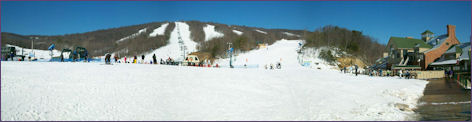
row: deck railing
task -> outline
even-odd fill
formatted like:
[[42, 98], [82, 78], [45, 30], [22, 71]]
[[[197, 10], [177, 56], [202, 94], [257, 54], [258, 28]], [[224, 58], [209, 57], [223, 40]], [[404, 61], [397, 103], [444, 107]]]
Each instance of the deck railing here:
[[454, 73], [453, 77], [456, 82], [460, 84], [463, 88], [467, 89], [471, 89], [471, 73], [469, 72], [461, 72], [457, 73]]

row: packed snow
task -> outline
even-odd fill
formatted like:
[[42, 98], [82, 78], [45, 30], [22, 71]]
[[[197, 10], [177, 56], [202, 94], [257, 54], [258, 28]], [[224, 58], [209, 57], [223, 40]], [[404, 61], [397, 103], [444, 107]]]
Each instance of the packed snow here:
[[211, 39], [215, 38], [219, 38], [224, 36], [224, 34], [216, 31], [215, 28], [215, 27], [216, 26], [212, 25], [207, 24], [207, 26], [203, 27], [203, 30], [205, 34], [205, 41], [211, 40]]
[[166, 29], [169, 24], [170, 23], [166, 23], [164, 24], [163, 24], [159, 27], [153, 30], [153, 32], [149, 34], [149, 37], [154, 37], [158, 35], [164, 35]]
[[256, 31], [260, 33], [267, 34], [267, 32], [256, 29], [255, 31]]
[[243, 33], [243, 32], [236, 30], [232, 30], [235, 34], [240, 35], [244, 34]]
[[[234, 56], [232, 59], [233, 59], [232, 64], [236, 66], [242, 66], [246, 65], [252, 67], [265, 68], [266, 65], [270, 66], [270, 64], [275, 65], [280, 62], [281, 63], [283, 68], [287, 67], [288, 68], [295, 68], [299, 67], [299, 65], [297, 59], [297, 55], [298, 55], [296, 51], [297, 50], [299, 41], [297, 40], [281, 40], [277, 41], [273, 44], [265, 48], [258, 49], [254, 50]], [[222, 59], [215, 61], [220, 65], [225, 66], [229, 66], [229, 58], [225, 58], [227, 59]]]
[[126, 40], [134, 38], [140, 35], [141, 34], [146, 32], [147, 28], [143, 28], [145, 29], [140, 29], [138, 32], [126, 37], [120, 39], [115, 42], [118, 43], [119, 43]]
[[[294, 40], [281, 40], [266, 48], [243, 53], [236, 57], [235, 64], [243, 64], [248, 57], [248, 63], [255, 64], [264, 64], [278, 61], [282, 62], [282, 69], [270, 70], [258, 68], [218, 68], [177, 66], [142, 64], [124, 64], [102, 65], [102, 63], [65, 62], [1, 62], [1, 116], [3, 121], [10, 120], [124, 120], [132, 121], [153, 120], [298, 120], [372, 120], [376, 121], [389, 120], [416, 120], [413, 110], [417, 104], [418, 99], [422, 96], [427, 81], [412, 79], [401, 79], [397, 77], [371, 77], [363, 75], [355, 76], [351, 74], [343, 74], [338, 71], [325, 69], [321, 70], [299, 66], [296, 50], [300, 41]], [[188, 27], [185, 23], [179, 23], [180, 28], [184, 35]], [[221, 64], [228, 59], [220, 59]]]
[[180, 50], [179, 37], [180, 36], [183, 41], [183, 42], [186, 47], [187, 48], [185, 52], [188, 54], [189, 53], [197, 51], [196, 49], [197, 43], [192, 40], [191, 37], [191, 32], [189, 29], [189, 25], [184, 22], [175, 22], [176, 26], [173, 31], [172, 31], [169, 39], [168, 44], [153, 51], [149, 53], [145, 54], [145, 61], [147, 62], [152, 60], [152, 57], [154, 53], [159, 61], [159, 59], [161, 59], [166, 60], [164, 59], [170, 58], [169, 57], [174, 59], [175, 60], [181, 60], [183, 59], [182, 55], [182, 51]]

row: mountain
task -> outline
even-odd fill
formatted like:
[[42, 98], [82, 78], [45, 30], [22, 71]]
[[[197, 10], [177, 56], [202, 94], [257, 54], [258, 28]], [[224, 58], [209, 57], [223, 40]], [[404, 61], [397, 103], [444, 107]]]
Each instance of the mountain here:
[[[145, 54], [152, 52], [157, 49], [169, 45], [180, 37], [187, 32], [188, 38], [182, 38], [186, 46], [194, 51], [202, 51], [211, 53], [213, 57], [224, 55], [225, 51], [228, 47], [227, 43], [232, 42], [235, 50], [242, 51], [248, 51], [255, 48], [257, 43], [266, 43], [271, 44], [283, 38], [288, 39], [300, 39], [303, 32], [302, 30], [274, 29], [267, 29], [261, 28], [222, 24], [209, 22], [188, 21], [182, 22], [155, 22], [137, 25], [106, 29], [89, 32], [72, 34], [48, 36], [36, 35], [22, 35], [5, 32], [1, 33], [2, 46], [9, 44], [24, 47], [31, 47], [31, 37], [38, 37], [34, 42], [34, 48], [39, 49], [46, 50], [51, 44], [55, 44], [58, 51], [66, 48], [73, 49], [77, 46], [85, 47], [91, 56], [101, 56], [107, 53], [114, 53], [123, 56], [131, 56]], [[168, 51], [180, 54], [180, 48], [175, 46]], [[176, 28], [176, 23], [181, 25], [181, 28]], [[178, 32], [172, 36], [171, 36], [174, 31]], [[194, 43], [190, 48], [189, 43]], [[186, 24], [189, 27], [185, 28]]]

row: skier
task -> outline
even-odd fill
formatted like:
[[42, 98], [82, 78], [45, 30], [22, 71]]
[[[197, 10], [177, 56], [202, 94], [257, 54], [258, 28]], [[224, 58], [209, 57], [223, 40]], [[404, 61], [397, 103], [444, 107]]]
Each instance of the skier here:
[[355, 65], [355, 74], [357, 77], [358, 73], [358, 67], [359, 66]]
[[115, 62], [115, 63], [118, 62], [118, 56], [116, 55], [114, 56]]
[[73, 55], [73, 62], [75, 62], [77, 58], [77, 52], [78, 51], [74, 50]]
[[156, 56], [157, 55], [153, 54], [153, 63], [156, 64], [157, 64], [157, 61]]
[[406, 79], [410, 79], [410, 73], [408, 69], [405, 74], [407, 75], [405, 75]]
[[245, 69], [246, 68], [247, 68], [248, 59], [247, 57], [245, 61], [247, 62], [244, 64]]
[[281, 69], [281, 63], [279, 61], [276, 66], [278, 68], [276, 69]]
[[400, 78], [401, 78], [403, 74], [402, 75], [402, 70], [399, 70], [399, 74]]
[[142, 57], [141, 64], [144, 64], [145, 63], [144, 58], [145, 60], [145, 56], [143, 54]]
[[10, 54], [11, 61], [14, 61], [13, 56], [14, 58], [14, 53], [12, 51]]
[[348, 72], [346, 71], [346, 67], [343, 68], [344, 72], [344, 73]]
[[136, 64], [137, 62], [137, 56], [135, 55], [132, 63]]
[[85, 59], [84, 62], [88, 62], [88, 52], [89, 51], [85, 50], [84, 55], [85, 55]]
[[108, 52], [105, 56], [105, 64], [110, 64], [111, 58], [110, 60], [111, 56]]

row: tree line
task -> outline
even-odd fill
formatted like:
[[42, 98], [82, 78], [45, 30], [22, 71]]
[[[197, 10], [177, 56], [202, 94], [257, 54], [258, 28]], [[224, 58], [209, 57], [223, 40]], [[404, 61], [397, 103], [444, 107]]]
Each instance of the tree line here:
[[[303, 47], [328, 47], [332, 48], [334, 47], [346, 52], [352, 55], [360, 58], [368, 63], [374, 63], [376, 59], [381, 58], [385, 48], [385, 45], [381, 44], [376, 40], [370, 37], [365, 35], [361, 31], [351, 30], [347, 29], [336, 26], [328, 25], [317, 29], [313, 32], [305, 32], [305, 37], [306, 42]], [[325, 56], [328, 54], [323, 54], [324, 57], [333, 57], [331, 56]], [[331, 60], [333, 59], [328, 59]]]

